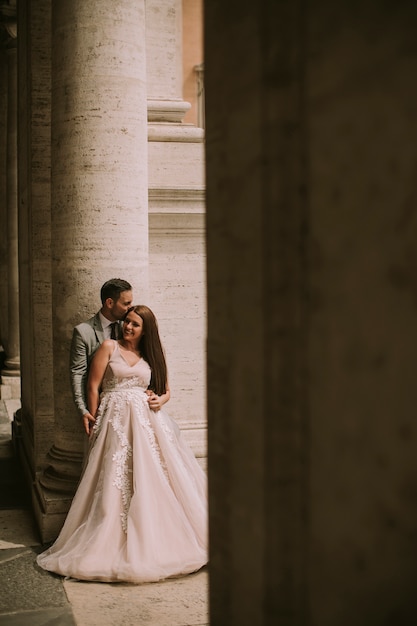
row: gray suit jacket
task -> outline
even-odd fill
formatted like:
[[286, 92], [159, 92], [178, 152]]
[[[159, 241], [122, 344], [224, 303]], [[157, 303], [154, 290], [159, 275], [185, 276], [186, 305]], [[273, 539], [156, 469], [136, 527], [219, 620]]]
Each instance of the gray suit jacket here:
[[94, 353], [104, 340], [104, 334], [100, 319], [98, 312], [97, 314], [85, 322], [81, 323], [74, 328], [72, 338], [70, 352], [70, 371], [72, 392], [74, 401], [81, 416], [88, 412], [86, 393], [86, 386], [89, 367]]

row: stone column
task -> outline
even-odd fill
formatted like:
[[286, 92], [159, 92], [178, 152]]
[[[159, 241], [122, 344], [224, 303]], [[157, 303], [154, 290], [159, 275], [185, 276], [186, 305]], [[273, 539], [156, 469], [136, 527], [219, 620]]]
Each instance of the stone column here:
[[17, 412], [13, 427], [13, 434], [25, 472], [29, 489], [33, 488], [35, 477], [45, 464], [45, 457], [54, 440], [53, 378], [51, 283], [51, 183], [50, 179], [51, 161], [51, 0], [19, 0], [18, 77], [19, 118], [18, 139], [19, 254], [19, 281], [21, 360], [21, 410]]
[[145, 23], [144, 1], [79, 0], [69, 3], [63, 0], [52, 4], [52, 229], [52, 304], [55, 426], [54, 445], [49, 454], [49, 465], [38, 481], [45, 515], [41, 530], [44, 539], [53, 537], [60, 528], [79, 477], [85, 435], [71, 398], [69, 376], [69, 348], [73, 326], [94, 314], [100, 308], [99, 291], [104, 280], [118, 276], [131, 282], [136, 300], [147, 301], [148, 231], [148, 212]]
[[306, 381], [308, 313], [306, 254], [307, 250], [306, 227], [308, 212], [306, 197], [306, 135], [303, 94], [305, 60], [301, 13], [297, 1], [225, 4], [217, 0], [205, 3], [206, 83], [208, 322], [208, 457], [210, 496], [210, 623], [214, 626], [277, 626], [307, 625], [307, 529], [308, 389]]
[[[7, 138], [7, 59], [4, 39], [1, 35], [4, 29], [0, 28], [0, 223], [4, 225], [7, 224], [6, 166], [7, 160], [6, 154]], [[7, 328], [8, 324], [7, 313], [7, 233], [4, 226], [0, 231], [0, 298], [3, 305], [0, 309], [0, 367], [2, 369], [5, 357], [4, 350], [4, 343], [7, 336]]]
[[19, 291], [18, 268], [18, 222], [17, 199], [17, 68], [16, 23], [10, 22], [8, 26], [9, 41], [7, 45], [7, 58], [8, 72], [7, 91], [8, 95], [7, 102], [7, 164], [6, 187], [7, 215], [7, 246], [8, 268], [7, 276], [8, 294], [8, 314], [7, 335], [4, 339], [5, 357], [4, 367], [1, 373], [1, 397], [6, 398], [20, 398], [20, 365], [19, 342]]
[[210, 491], [210, 625], [215, 626], [368, 626], [416, 624], [417, 536], [417, 454], [415, 360], [417, 341], [417, 200], [416, 183], [417, 149], [417, 81], [416, 9], [414, 3], [378, 3], [366, 0], [355, 6], [348, 0], [336, 4], [324, 1], [266, 0], [258, 4], [214, 0], [205, 3], [207, 151], [208, 358], [209, 479]]
[[310, 456], [310, 610], [313, 623], [322, 626], [379, 626], [384, 623], [417, 624], [416, 582], [417, 578], [417, 501], [416, 421], [417, 389], [415, 383], [417, 287], [417, 110], [409, 104], [417, 101], [417, 70], [416, 5], [411, 2], [388, 4], [364, 0], [356, 11], [348, 0], [332, 6], [324, 0], [316, 0], [310, 5], [308, 29], [309, 46], [308, 85], [309, 114], [311, 243], [310, 386], [311, 441]]

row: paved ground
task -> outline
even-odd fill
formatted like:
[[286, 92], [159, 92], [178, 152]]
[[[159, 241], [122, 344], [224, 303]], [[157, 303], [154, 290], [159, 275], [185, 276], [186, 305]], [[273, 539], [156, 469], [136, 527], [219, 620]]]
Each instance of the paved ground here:
[[14, 457], [10, 439], [10, 419], [17, 407], [15, 401], [10, 400], [0, 401], [0, 626], [205, 626], [209, 624], [207, 595], [208, 575], [205, 570], [183, 578], [165, 582], [140, 585], [68, 581], [38, 568], [35, 561], [36, 554], [42, 550], [24, 486], [20, 478], [19, 468]]

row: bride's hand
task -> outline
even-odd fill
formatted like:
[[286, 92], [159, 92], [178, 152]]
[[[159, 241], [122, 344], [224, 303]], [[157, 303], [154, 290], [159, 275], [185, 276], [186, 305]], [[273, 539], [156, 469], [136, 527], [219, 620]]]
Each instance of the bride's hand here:
[[168, 385], [164, 394], [158, 395], [153, 391], [149, 389], [146, 392], [148, 396], [148, 400], [149, 406], [151, 410], [156, 411], [161, 410], [162, 406], [170, 399], [170, 391]]
[[148, 400], [149, 408], [154, 411], [156, 411], [160, 410], [162, 406], [161, 399], [160, 397], [153, 392], [152, 391], [148, 391]]

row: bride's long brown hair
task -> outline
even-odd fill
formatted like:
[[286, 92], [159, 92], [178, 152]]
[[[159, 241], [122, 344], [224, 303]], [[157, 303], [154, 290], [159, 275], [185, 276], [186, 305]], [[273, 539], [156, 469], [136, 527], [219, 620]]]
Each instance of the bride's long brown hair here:
[[145, 305], [135, 305], [128, 309], [126, 315], [133, 311], [143, 319], [143, 332], [138, 347], [142, 357], [147, 361], [151, 369], [151, 379], [149, 388], [159, 395], [166, 393], [167, 381], [167, 368], [164, 350], [162, 346], [159, 334], [157, 321], [155, 316], [151, 309]]

